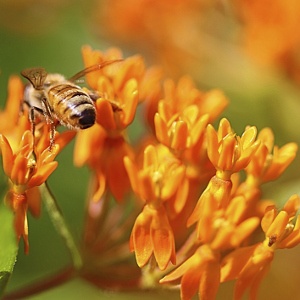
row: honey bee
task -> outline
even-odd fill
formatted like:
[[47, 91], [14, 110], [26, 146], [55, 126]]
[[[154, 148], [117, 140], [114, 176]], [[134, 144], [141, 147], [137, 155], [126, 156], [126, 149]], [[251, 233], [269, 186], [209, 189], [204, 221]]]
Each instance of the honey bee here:
[[35, 130], [35, 112], [42, 114], [45, 118], [46, 122], [50, 125], [50, 149], [54, 143], [55, 131], [57, 123], [75, 130], [88, 128], [94, 125], [96, 118], [96, 111], [94, 101], [98, 98], [96, 93], [88, 93], [79, 86], [73, 83], [88, 73], [102, 69], [104, 67], [113, 63], [123, 61], [120, 59], [105, 61], [104, 63], [88, 67], [77, 73], [69, 79], [60, 74], [48, 74], [44, 68], [32, 68], [26, 69], [21, 72], [22, 76], [27, 79], [30, 83], [25, 89], [24, 96], [24, 102], [29, 108], [29, 118], [32, 125], [32, 129], [33, 135]]

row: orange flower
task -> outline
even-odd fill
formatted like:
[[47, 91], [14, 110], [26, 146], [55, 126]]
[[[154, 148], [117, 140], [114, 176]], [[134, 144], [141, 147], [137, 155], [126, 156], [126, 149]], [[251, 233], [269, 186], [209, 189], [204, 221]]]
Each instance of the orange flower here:
[[249, 163], [252, 157], [259, 145], [259, 141], [255, 141], [256, 135], [256, 127], [251, 127], [247, 128], [241, 137], [235, 135], [231, 128], [229, 121], [225, 118], [220, 121], [218, 132], [209, 124], [207, 128], [207, 150], [209, 159], [217, 170], [216, 175], [212, 177], [199, 199], [194, 210], [188, 220], [186, 225], [190, 226], [204, 217], [205, 207], [210, 207], [209, 211], [207, 211], [208, 215], [212, 212], [220, 208], [225, 209], [228, 205], [230, 200], [232, 185], [231, 178], [232, 174], [238, 172], [246, 167]]
[[23, 84], [19, 77], [15, 76], [11, 76], [9, 80], [8, 85], [8, 96], [5, 107], [4, 111], [0, 111], [0, 133], [5, 135], [13, 149], [16, 149], [18, 146], [24, 131], [30, 129], [30, 123], [27, 114], [20, 115], [22, 107], [22, 102], [24, 90]]
[[124, 86], [119, 90], [115, 90], [115, 89], [110, 82], [106, 77], [100, 77], [98, 83], [98, 91], [104, 95], [99, 98], [96, 102], [97, 122], [113, 135], [117, 130], [117, 133], [125, 128], [132, 122], [135, 115], [136, 110], [138, 102], [138, 88], [137, 83], [134, 79], [128, 80]]
[[[247, 211], [247, 205], [243, 196], [239, 196], [231, 199], [230, 203], [225, 211], [221, 210], [214, 212], [210, 211], [211, 219], [212, 219], [210, 227], [207, 226], [203, 227], [204, 224], [200, 218], [198, 225], [198, 231], [201, 235], [200, 240], [205, 242], [209, 242], [212, 249], [225, 250], [235, 248], [239, 246], [252, 234], [259, 224], [259, 217], [252, 217], [244, 219], [245, 212]], [[211, 228], [208, 230], [203, 230], [203, 228]], [[210, 236], [208, 235], [210, 232]]]
[[[113, 1], [98, 1], [97, 6], [94, 12], [96, 21], [101, 24], [97, 26], [102, 34], [106, 34], [108, 39], [115, 39], [120, 43], [125, 43], [128, 47], [143, 48], [145, 53], [159, 58], [161, 64], [165, 64], [165, 69], [169, 68], [172, 74], [178, 72], [178, 65], [192, 61], [191, 49], [195, 49], [195, 42], [201, 35], [199, 28], [201, 24], [203, 7], [212, 6], [210, 1], [180, 0], [153, 1], [149, 0], [131, 0], [127, 1], [121, 0]], [[105, 28], [104, 32], [100, 28]], [[183, 38], [176, 38], [179, 36]]]
[[142, 212], [140, 213], [135, 222], [130, 239], [130, 250], [135, 252], [137, 263], [139, 267], [145, 266], [148, 262], [153, 254], [159, 267], [163, 271], [171, 261], [172, 265], [176, 263], [175, 246], [174, 238], [172, 230], [170, 226], [166, 212], [162, 205], [154, 207], [150, 205], [145, 205]]
[[[140, 86], [146, 87], [143, 80], [145, 75], [145, 66], [143, 60], [140, 56], [136, 55], [107, 66], [98, 71], [87, 74], [87, 80], [89, 84], [99, 96], [95, 104], [97, 112], [97, 124], [87, 130], [79, 132], [77, 136], [74, 154], [75, 165], [80, 166], [86, 163], [96, 172], [97, 184], [93, 197], [95, 201], [100, 199], [106, 190], [110, 190], [115, 197], [119, 201], [123, 200], [125, 195], [129, 191], [130, 185], [123, 161], [124, 155], [132, 158], [133, 152], [125, 138], [125, 130], [134, 118], [139, 99], [139, 94]], [[84, 63], [88, 66], [102, 63], [108, 61], [121, 58], [122, 54], [120, 50], [112, 48], [105, 54], [99, 51], [95, 51], [87, 46], [82, 49]]]
[[[0, 135], [0, 140], [3, 159], [3, 166], [5, 174], [8, 176], [14, 185], [14, 190], [21, 193], [25, 192], [28, 188], [32, 188], [33, 186], [37, 186], [44, 182], [47, 177], [52, 173], [57, 166], [57, 162], [53, 161], [58, 152], [58, 145], [50, 152], [47, 147], [42, 153], [33, 153], [33, 137], [31, 131], [26, 131], [23, 135], [18, 152], [14, 153], [8, 141], [4, 135]], [[36, 154], [36, 160], [34, 157]]]
[[210, 124], [207, 128], [207, 150], [209, 159], [217, 170], [216, 175], [212, 177], [203, 193], [201, 195], [193, 212], [188, 220], [187, 225], [190, 226], [194, 223], [202, 218], [204, 211], [203, 207], [209, 205], [212, 211], [219, 208], [226, 209], [227, 205], [229, 204], [232, 186], [231, 175], [245, 168], [249, 163], [252, 157], [259, 145], [259, 141], [255, 141], [256, 135], [256, 127], [251, 127], [247, 128], [241, 137], [237, 136], [232, 130], [229, 121], [225, 118], [220, 121], [219, 127], [217, 132]]
[[259, 285], [269, 269], [274, 257], [274, 252], [269, 250], [265, 248], [263, 244], [259, 243], [248, 247], [240, 248], [232, 252], [223, 259], [221, 269], [221, 283], [230, 280], [237, 279], [235, 287], [234, 296], [234, 300], [238, 300], [241, 299], [247, 288], [250, 288], [250, 295], [251, 299], [255, 299], [258, 291]]
[[267, 208], [261, 223], [262, 228], [265, 233], [265, 241], [252, 246], [238, 249], [232, 252], [223, 259], [221, 271], [221, 282], [237, 279], [235, 287], [235, 300], [241, 299], [247, 288], [250, 288], [250, 297], [254, 299], [257, 294], [259, 285], [269, 269], [274, 257], [274, 251], [277, 249], [289, 248], [294, 247], [300, 243], [300, 218], [298, 215], [295, 225], [292, 222], [295, 217], [295, 215], [300, 206], [300, 196], [294, 195], [289, 198], [282, 211], [278, 212], [274, 206]]
[[176, 281], [181, 277], [181, 299], [186, 300], [191, 299], [196, 293], [198, 291], [200, 299], [204, 299], [211, 300], [215, 299], [220, 282], [220, 275], [219, 254], [210, 249], [209, 245], [202, 245], [197, 249], [193, 255], [189, 258], [180, 266], [171, 273], [160, 280], [160, 283], [167, 283], [172, 281]]
[[175, 156], [171, 154], [167, 147], [160, 145], [155, 146], [149, 145], [144, 151], [144, 159], [142, 168], [138, 169], [134, 162], [127, 157], [124, 160], [125, 166], [128, 173], [133, 191], [144, 201], [152, 205], [161, 204], [161, 202], [169, 200], [173, 196], [179, 191], [181, 183], [183, 183], [185, 172], [185, 167]]
[[[209, 243], [212, 249], [217, 249], [222, 250], [236, 247], [242, 243], [256, 228], [259, 223], [259, 219], [256, 217], [245, 218], [248, 209], [244, 196], [238, 196], [233, 198], [230, 196], [231, 190], [230, 180], [227, 183], [215, 176], [214, 176], [210, 182], [207, 189], [202, 194], [193, 212], [187, 221], [187, 225], [190, 226], [197, 221], [197, 239], [203, 243]], [[224, 199], [226, 199], [227, 204], [219, 205], [220, 200], [224, 203]]]
[[187, 226], [190, 226], [196, 222], [202, 219], [202, 223], [206, 218], [203, 217], [207, 214], [210, 220], [211, 219], [213, 212], [221, 208], [225, 210], [228, 205], [230, 200], [231, 191], [232, 187], [232, 182], [229, 180], [223, 180], [217, 176], [213, 176], [209, 182], [206, 189], [204, 190], [199, 199], [194, 210], [189, 218], [187, 222]]
[[[113, 134], [126, 128], [133, 120], [138, 102], [139, 98], [138, 89], [139, 91], [139, 84], [145, 73], [145, 66], [141, 56], [134, 56], [124, 60], [123, 62], [116, 62], [105, 67], [98, 71], [87, 74], [87, 80], [89, 84], [98, 94], [99, 98], [96, 102], [97, 118], [97, 122], [107, 130]], [[100, 64], [107, 61], [118, 59], [122, 56], [121, 52], [117, 49], [110, 49], [106, 55], [103, 54], [99, 51], [93, 51], [90, 47], [86, 46], [82, 50], [84, 61], [87, 67], [96, 64]]]
[[209, 114], [209, 122], [214, 121], [225, 108], [228, 104], [228, 100], [220, 90], [212, 90], [207, 92], [203, 92], [196, 88], [194, 81], [188, 76], [184, 76], [179, 79], [177, 85], [173, 80], [169, 79], [164, 81], [164, 90], [163, 101], [167, 103], [169, 108], [167, 112], [165, 112], [166, 119], [170, 119], [166, 116], [171, 116], [176, 114], [180, 114], [187, 106], [194, 105], [198, 107], [200, 116], [201, 115]]
[[[126, 135], [125, 130], [134, 118], [139, 99], [140, 87], [148, 91], [149, 87], [144, 80], [144, 75], [146, 79], [146, 69], [143, 60], [140, 56], [132, 56], [121, 62], [109, 65], [101, 70], [87, 74], [87, 80], [90, 86], [98, 93], [99, 97], [95, 103], [97, 112], [97, 123], [92, 128], [78, 133], [75, 146], [74, 159], [76, 165], [80, 166], [86, 163], [94, 170], [97, 178], [97, 183], [96, 190], [93, 196], [93, 200], [99, 200], [105, 192], [109, 189], [119, 202], [123, 200], [125, 195], [129, 190], [130, 186], [127, 174], [124, 167], [123, 157], [128, 156], [132, 158], [133, 152], [131, 148], [127, 143], [124, 137]], [[110, 49], [106, 55], [87, 46], [82, 49], [84, 62], [88, 66], [101, 63], [122, 57], [122, 53], [118, 49], [114, 48]]]
[[[180, 211], [184, 206], [187, 195], [181, 193], [181, 187], [186, 190], [184, 178], [185, 168], [178, 159], [177, 159], [170, 153], [168, 148], [162, 145], [154, 146], [148, 145], [144, 151], [144, 157], [143, 166], [139, 169], [137, 165], [128, 157], [124, 158], [125, 166], [129, 176], [132, 188], [136, 195], [140, 197], [146, 204], [142, 212], [137, 219], [132, 232], [130, 245], [133, 252], [135, 251], [136, 258], [139, 266], [144, 266], [149, 260], [153, 252], [158, 265], [161, 269], [165, 269], [169, 261], [175, 264], [175, 250], [173, 232], [170, 226], [165, 206], [174, 196], [180, 203]], [[182, 195], [183, 199], [176, 198], [176, 193]], [[171, 202], [176, 206], [178, 204]]]
[[[100, 64], [100, 65], [107, 61], [117, 60], [122, 58], [122, 54], [121, 50], [114, 48], [108, 49], [104, 54], [100, 51], [94, 50], [89, 46], [82, 46], [82, 55], [85, 67], [89, 67], [95, 65]], [[97, 71], [91, 72], [86, 75], [86, 80], [88, 84], [93, 90], [97, 90], [98, 82], [99, 77], [103, 75], [110, 77], [114, 73], [116, 68], [118, 68], [118, 63], [114, 63], [116, 64], [111, 64]]]
[[94, 171], [97, 183], [93, 192], [92, 201], [99, 201], [105, 192], [109, 190], [118, 201], [123, 201], [130, 188], [130, 184], [123, 160], [124, 156], [133, 157], [133, 151], [122, 135], [114, 137], [109, 136], [105, 130], [100, 125], [96, 124], [89, 129], [77, 133], [74, 155], [74, 162], [77, 167], [86, 164]]
[[270, 128], [265, 128], [258, 134], [258, 140], [261, 142], [256, 152], [254, 153], [250, 162], [246, 168], [247, 176], [248, 174], [247, 183], [251, 186], [257, 186], [262, 183], [274, 180], [278, 178], [285, 170], [295, 158], [298, 147], [295, 143], [289, 143], [280, 148], [278, 146], [274, 146], [274, 136]]
[[154, 127], [154, 116], [157, 111], [157, 107], [158, 103], [162, 98], [162, 84], [161, 84], [163, 73], [162, 69], [158, 66], [154, 66], [147, 69], [146, 73], [144, 75], [143, 79], [140, 84], [139, 94], [140, 100], [144, 101], [145, 109], [145, 117], [148, 123], [153, 130]]
[[224, 118], [220, 121], [219, 127], [217, 132], [210, 124], [207, 128], [207, 148], [209, 158], [217, 170], [217, 176], [224, 179], [229, 179], [232, 173], [237, 172], [243, 169], [248, 165], [260, 142], [255, 140], [257, 131], [255, 127], [250, 127], [245, 130], [241, 137], [237, 136], [232, 130], [229, 121]]
[[27, 212], [28, 207], [33, 214], [38, 217], [40, 210], [40, 196], [37, 187], [46, 181], [49, 176], [56, 168], [58, 163], [54, 159], [61, 149], [74, 135], [67, 132], [59, 136], [50, 152], [48, 135], [44, 135], [48, 138], [40, 139], [38, 146], [34, 148], [34, 137], [28, 129], [23, 135], [19, 146], [17, 150], [12, 148], [8, 140], [4, 135], [0, 134], [0, 143], [4, 172], [9, 179], [10, 187], [6, 199], [15, 214], [15, 229], [18, 240], [22, 237], [25, 243], [25, 252], [28, 253], [29, 249], [28, 237]]
[[[198, 118], [207, 114], [208, 121], [211, 122], [216, 119], [228, 104], [228, 100], [220, 90], [212, 90], [207, 92], [203, 92], [197, 89], [192, 79], [188, 76], [184, 76], [179, 79], [177, 85], [172, 79], [166, 79], [163, 84], [163, 90], [159, 93], [157, 85], [155, 85], [158, 76], [154, 77], [154, 83], [152, 83], [151, 88], [155, 90], [155, 97], [150, 99], [154, 102], [149, 104], [149, 109], [152, 111], [147, 111], [147, 117], [150, 124], [152, 127], [152, 119], [156, 118], [156, 132], [158, 139], [166, 144], [170, 144], [169, 139], [173, 137], [174, 133], [173, 133], [175, 124], [174, 123], [181, 120], [187, 123], [187, 125], [191, 130], [192, 142], [195, 143], [201, 131], [197, 126]], [[163, 139], [168, 136], [167, 140]], [[159, 116], [156, 116], [157, 112]]]
[[168, 103], [164, 101], [160, 101], [158, 108], [158, 113], [156, 113], [154, 121], [155, 125], [156, 135], [158, 141], [174, 150], [179, 151], [186, 150], [184, 149], [189, 148], [195, 144], [203, 134], [209, 119], [209, 115], [200, 115], [199, 108], [195, 105], [186, 106], [184, 110], [179, 113], [172, 115], [172, 107]]
[[277, 64], [281, 62], [282, 58], [288, 55], [293, 55], [293, 49], [299, 49], [300, 38], [297, 32], [300, 13], [300, 6], [298, 0], [292, 0], [287, 3], [285, 3], [279, 0], [271, 1], [248, 1], [234, 0], [237, 10], [243, 20], [244, 30], [244, 39], [246, 50], [255, 58], [260, 62], [268, 64]]
[[[37, 157], [35, 161], [33, 154], [33, 137], [30, 131], [26, 131], [23, 136], [18, 152], [14, 153], [7, 139], [2, 135], [0, 135], [0, 142], [3, 160], [3, 166], [5, 174], [7, 175], [11, 182], [11, 187], [7, 197], [7, 199], [15, 214], [15, 229], [18, 240], [23, 237], [25, 244], [25, 252], [29, 252], [27, 216], [26, 215], [28, 203], [27, 198], [27, 191], [43, 183], [54, 170], [57, 166], [57, 162], [53, 161], [59, 147], [55, 147], [51, 153], [47, 148], [43, 153], [37, 153]], [[32, 208], [35, 211], [39, 211], [39, 201], [31, 201], [36, 206]]]
[[[98, 16], [102, 18], [99, 21], [110, 24], [109, 28], [106, 29], [123, 40], [133, 41], [137, 39], [154, 38], [156, 37], [152, 35], [156, 32], [157, 38], [163, 33], [159, 31], [157, 21], [160, 25], [163, 21], [164, 26], [159, 27], [165, 31], [169, 26], [177, 24], [172, 17], [177, 16], [182, 16], [180, 13], [194, 9], [196, 4], [194, 0], [183, 1], [181, 0], [159, 2], [146, 0], [139, 1], [135, 0], [128, 1], [130, 2], [122, 1], [113, 1], [105, 3], [104, 11], [106, 14]], [[99, 2], [99, 8], [103, 10], [103, 2]], [[96, 13], [100, 13], [97, 9]], [[120, 22], [115, 22], [116, 19]]]
[[206, 142], [206, 127], [208, 123], [213, 121], [223, 110], [229, 102], [220, 90], [212, 90], [204, 93], [197, 89], [192, 79], [188, 75], [180, 78], [176, 85], [173, 80], [168, 79], [164, 81], [164, 94], [158, 105], [157, 111], [154, 117], [155, 133], [158, 141], [173, 150], [176, 155], [186, 164], [187, 170], [187, 178], [197, 180], [196, 184], [200, 184], [212, 175], [212, 166], [207, 157]]
[[262, 217], [264, 213], [266, 206], [267, 206], [271, 204], [271, 200], [265, 201], [261, 201], [262, 191], [260, 186], [257, 186], [249, 185], [247, 179], [246, 181], [239, 183], [241, 182], [236, 182], [236, 187], [232, 194], [233, 194], [234, 197], [241, 196], [243, 197], [243, 201], [247, 209], [244, 210], [244, 216], [243, 214], [244, 219], [255, 216]]
[[295, 246], [300, 243], [300, 215], [297, 216], [296, 222], [294, 225], [292, 222], [295, 218], [297, 212], [300, 207], [300, 197], [297, 195], [292, 195], [284, 206], [282, 211], [278, 212], [274, 205], [267, 208], [264, 216], [261, 223], [262, 228], [265, 233], [266, 237], [265, 243], [271, 248], [275, 250], [276, 249], [291, 248]]

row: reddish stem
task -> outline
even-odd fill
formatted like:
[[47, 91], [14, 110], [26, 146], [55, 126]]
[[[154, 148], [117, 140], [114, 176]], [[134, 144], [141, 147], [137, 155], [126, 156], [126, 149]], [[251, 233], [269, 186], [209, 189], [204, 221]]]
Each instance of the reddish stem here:
[[68, 267], [68, 268], [61, 271], [50, 277], [44, 279], [38, 282], [36, 282], [20, 289], [7, 294], [1, 299], [5, 300], [22, 299], [45, 291], [58, 286], [68, 281], [74, 277], [76, 276], [76, 272], [73, 267]]

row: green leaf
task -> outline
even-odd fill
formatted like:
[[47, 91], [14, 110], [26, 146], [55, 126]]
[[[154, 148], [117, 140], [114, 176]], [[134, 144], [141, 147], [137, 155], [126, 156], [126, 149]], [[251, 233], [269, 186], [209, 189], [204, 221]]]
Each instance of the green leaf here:
[[16, 261], [16, 257], [18, 252], [18, 246], [13, 226], [13, 214], [5, 205], [1, 204], [0, 207], [0, 218], [1, 222], [0, 237], [0, 298], [4, 292], [5, 288], [12, 273]]

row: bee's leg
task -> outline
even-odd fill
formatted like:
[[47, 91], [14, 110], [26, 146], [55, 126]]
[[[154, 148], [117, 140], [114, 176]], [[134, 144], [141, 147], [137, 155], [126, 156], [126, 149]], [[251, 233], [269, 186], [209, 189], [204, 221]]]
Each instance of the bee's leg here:
[[56, 130], [55, 132], [56, 126], [55, 128], [55, 124], [54, 122], [50, 124], [50, 143], [49, 148], [50, 152], [53, 146], [54, 146], [55, 140], [55, 134]]
[[31, 130], [34, 140], [35, 138], [35, 125], [36, 127], [35, 118], [35, 114], [34, 110], [35, 110], [33, 106], [32, 105], [29, 109], [29, 119], [31, 126]]
[[49, 150], [51, 151], [52, 148], [55, 142], [55, 130], [56, 128], [55, 123], [55, 119], [52, 113], [51, 108], [48, 103], [46, 99], [44, 99], [43, 98], [42, 103], [44, 110], [44, 115], [46, 119], [47, 124], [51, 125], [50, 126], [50, 141]]
[[33, 137], [34, 139], [35, 137], [35, 128], [36, 124], [35, 119], [35, 112], [37, 112], [41, 114], [43, 114], [43, 110], [37, 107], [31, 105], [28, 101], [24, 100], [20, 108], [20, 113], [24, 113], [24, 104], [28, 106], [29, 110], [29, 112], [28, 116], [31, 126], [31, 130]]

